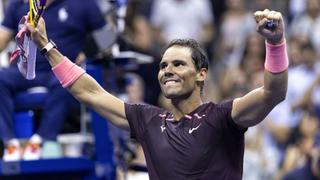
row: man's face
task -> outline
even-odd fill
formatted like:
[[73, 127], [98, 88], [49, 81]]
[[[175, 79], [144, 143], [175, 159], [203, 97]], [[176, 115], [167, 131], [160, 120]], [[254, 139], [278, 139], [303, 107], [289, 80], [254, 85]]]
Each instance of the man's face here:
[[201, 88], [196, 84], [198, 71], [197, 72], [194, 64], [191, 57], [191, 50], [186, 47], [176, 46], [172, 46], [165, 52], [160, 63], [159, 68], [158, 78], [161, 89], [165, 97], [172, 99], [172, 98], [176, 98], [188, 96], [193, 93], [196, 88]]

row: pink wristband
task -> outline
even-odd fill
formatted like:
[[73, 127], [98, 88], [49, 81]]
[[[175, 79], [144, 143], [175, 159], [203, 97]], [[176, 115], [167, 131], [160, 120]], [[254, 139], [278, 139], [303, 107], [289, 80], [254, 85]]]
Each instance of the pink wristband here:
[[265, 63], [264, 65], [266, 70], [272, 73], [279, 73], [284, 71], [288, 68], [289, 64], [289, 63], [286, 46], [286, 41], [284, 40], [281, 44], [275, 45], [270, 44], [266, 42], [265, 41], [266, 47], [266, 58]]
[[66, 57], [64, 56], [62, 61], [54, 67], [52, 68], [53, 72], [64, 88], [65, 88], [73, 84], [81, 75], [85, 73], [85, 72], [83, 69], [72, 62]]

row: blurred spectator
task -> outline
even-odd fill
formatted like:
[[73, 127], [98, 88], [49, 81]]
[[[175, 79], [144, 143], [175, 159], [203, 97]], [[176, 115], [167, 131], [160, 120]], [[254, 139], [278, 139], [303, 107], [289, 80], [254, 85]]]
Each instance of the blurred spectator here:
[[[148, 54], [151, 54], [154, 43], [153, 42], [153, 38], [151, 28], [148, 20], [148, 16], [145, 15], [149, 13], [144, 13], [141, 11], [142, 7], [144, 4], [142, 0], [132, 0], [128, 2], [127, 11], [125, 19], [126, 25], [125, 30], [123, 35], [125, 40], [130, 44], [137, 50]], [[145, 8], [146, 4], [143, 9], [149, 9], [152, 7], [146, 7]]]
[[227, 9], [223, 15], [222, 22], [220, 27], [218, 36], [219, 38], [218, 42], [219, 46], [217, 46], [216, 54], [217, 60], [224, 64], [228, 66], [234, 66], [238, 65], [242, 56], [246, 41], [249, 36], [253, 33], [255, 33], [255, 22], [251, 14], [245, 7], [245, 0], [227, 0], [226, 5]]
[[[149, 63], [144, 63], [140, 61], [139, 56], [130, 55], [127, 57], [116, 58], [108, 56], [103, 59], [103, 63], [107, 64], [109, 73], [107, 77], [111, 81], [117, 81], [115, 84], [119, 87], [111, 89], [114, 93], [123, 93], [124, 89], [123, 83], [119, 83], [118, 84], [118, 79], [122, 79], [124, 73], [127, 71], [133, 72], [141, 75], [147, 88], [152, 90], [145, 93], [144, 101], [152, 104], [156, 104], [157, 99], [160, 89], [157, 82], [153, 79], [157, 77], [158, 61], [161, 48], [155, 43], [150, 23], [150, 13], [153, 0], [129, 0], [125, 6], [126, 10], [124, 18], [118, 17], [119, 9], [115, 8], [106, 13], [107, 19], [111, 19], [117, 30], [117, 38], [116, 43], [111, 48], [111, 53], [115, 54], [123, 52], [129, 54], [138, 53], [153, 58], [153, 62]], [[119, 26], [119, 21], [123, 21], [124, 25], [123, 31], [120, 31]], [[148, 73], [148, 77], [144, 75]]]
[[244, 168], [243, 179], [248, 180], [271, 180], [274, 175], [278, 167], [277, 164], [277, 154], [275, 150], [271, 147], [266, 145], [263, 138], [263, 130], [261, 125], [256, 127], [250, 128], [246, 134], [245, 139], [246, 146], [244, 156]]
[[255, 33], [249, 36], [246, 40], [244, 47], [243, 53], [240, 61], [238, 65], [230, 66], [226, 70], [221, 72], [220, 76], [219, 85], [220, 85], [222, 98], [233, 97], [238, 97], [245, 94], [243, 92], [247, 92], [250, 79], [254, 78], [255, 73], [263, 70], [263, 65], [265, 53], [265, 50], [262, 48], [264, 43], [263, 39]]
[[[128, 133], [120, 130], [118, 131], [122, 131], [119, 134], [120, 136], [118, 140], [125, 142], [123, 143], [115, 143], [123, 147], [117, 147], [118, 150], [120, 150], [119, 158], [121, 159], [118, 169], [118, 180], [148, 180], [149, 178], [147, 170], [146, 163], [143, 151], [141, 145], [130, 138]], [[139, 75], [132, 73], [125, 73], [126, 86], [125, 91], [126, 93], [121, 96], [127, 103], [138, 104], [144, 103], [145, 86], [143, 80]]]
[[[320, 68], [318, 67], [320, 66], [316, 51], [313, 45], [310, 41], [308, 41], [300, 45], [301, 50], [301, 54], [302, 62], [301, 64], [295, 67], [289, 69], [290, 74], [289, 78], [288, 91], [286, 100], [293, 107], [297, 106], [296, 105], [303, 96], [306, 91], [311, 85], [312, 83], [316, 78], [319, 73]], [[296, 112], [292, 119], [290, 120], [297, 124], [298, 124], [297, 119], [299, 119], [299, 112], [298, 114], [299, 109], [292, 109]]]
[[318, 53], [320, 52], [320, 1], [318, 0], [306, 0], [306, 8], [305, 12], [301, 15], [295, 17], [290, 25], [289, 31], [289, 35], [298, 38], [303, 42], [310, 40]]
[[304, 94], [298, 102], [294, 104], [293, 109], [305, 109], [313, 111], [316, 111], [317, 116], [320, 118], [320, 113], [318, 107], [320, 106], [320, 102], [319, 97], [320, 99], [320, 94], [318, 93], [320, 89], [320, 75], [319, 73], [312, 83], [307, 89]]
[[205, 47], [208, 43], [212, 42], [214, 30], [213, 21], [213, 12], [211, 8], [211, 2], [208, 0], [196, 0], [198, 1], [190, 0], [155, 0], [152, 10], [151, 17], [151, 23], [155, 29], [156, 35], [156, 41], [162, 45], [166, 44], [173, 39], [180, 38], [190, 38], [195, 39], [199, 42]]
[[319, 153], [320, 149], [319, 147], [315, 147], [317, 148], [314, 148], [313, 152], [310, 157], [306, 164], [302, 167], [294, 169], [286, 174], [282, 179], [283, 180], [316, 180], [320, 179], [320, 157]]
[[288, 19], [294, 19], [296, 17], [300, 16], [305, 12], [306, 8], [306, 1], [308, 0], [288, 0], [288, 15], [286, 15], [290, 18]]
[[[71, 107], [78, 104], [71, 96], [60, 84], [53, 74], [49, 64], [43, 55], [38, 51], [36, 69], [37, 75], [34, 80], [26, 80], [19, 72], [16, 64], [12, 64], [10, 67], [0, 70], [0, 98], [2, 102], [0, 105], [0, 134], [7, 147], [4, 153], [3, 159], [7, 161], [11, 161], [23, 159], [28, 160], [40, 159], [41, 153], [41, 143], [45, 140], [55, 140]], [[80, 65], [84, 59], [83, 51], [86, 36], [91, 32], [100, 30], [106, 23], [97, 5], [95, 0], [90, 1], [84, 0], [77, 1], [73, 0], [66, 0], [62, 1], [54, 0], [48, 0], [46, 10], [43, 17], [47, 22], [47, 34], [54, 39], [61, 52]], [[43, 86], [47, 88], [50, 94], [46, 100], [41, 118], [40, 126], [37, 133], [30, 138], [24, 151], [13, 133], [12, 115], [14, 108], [13, 97], [18, 93], [36, 86]], [[8, 4], [0, 32], [0, 50], [3, 50], [13, 38], [18, 31], [19, 20], [27, 14], [29, 6], [28, 1], [22, 0], [8, 1]]]
[[[318, 180], [320, 177], [320, 151], [319, 142], [316, 142], [314, 147], [313, 147], [310, 155], [307, 160], [307, 161], [302, 167], [296, 168], [290, 171], [286, 174], [284, 176], [282, 179], [283, 180], [299, 180], [303, 179], [308, 180]], [[319, 137], [317, 137], [316, 141], [319, 141]]]
[[312, 156], [313, 150], [315, 146], [316, 139], [316, 135], [319, 131], [319, 118], [313, 113], [314, 112], [306, 111], [298, 127], [293, 131], [292, 132], [291, 140], [291, 144], [289, 145], [284, 158], [283, 163], [281, 167], [279, 172], [280, 176], [289, 172], [294, 169], [303, 167], [304, 165], [308, 164], [308, 162]]
[[303, 63], [302, 60], [303, 59], [301, 55], [301, 41], [296, 37], [292, 37], [287, 40], [288, 42], [288, 54], [290, 61], [290, 68], [292, 68], [297, 66]]
[[[150, 20], [151, 20], [152, 7], [155, 2], [154, 0], [131, 0], [128, 5], [127, 14], [125, 19], [126, 23], [126, 27], [122, 37], [123, 37], [124, 41], [131, 46], [131, 50], [139, 52], [144, 54], [151, 55], [154, 59], [153, 63], [143, 64], [139, 64], [139, 69], [132, 71], [138, 74], [142, 77], [147, 90], [148, 89], [151, 91], [145, 91], [144, 98], [143, 100], [148, 103], [153, 104], [157, 104], [157, 97], [160, 91], [157, 81], [153, 81], [157, 76], [158, 65], [161, 54], [162, 53], [161, 48], [155, 41], [155, 39]], [[145, 75], [148, 74], [148, 76]]]

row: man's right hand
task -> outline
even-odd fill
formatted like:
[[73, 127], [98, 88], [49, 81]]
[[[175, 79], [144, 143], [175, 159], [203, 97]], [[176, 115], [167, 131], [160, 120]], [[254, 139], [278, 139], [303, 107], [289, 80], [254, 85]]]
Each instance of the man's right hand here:
[[26, 25], [31, 34], [31, 38], [34, 42], [37, 45], [38, 49], [42, 49], [48, 42], [48, 40], [46, 30], [45, 22], [43, 18], [41, 16], [36, 27], [34, 27], [29, 23], [31, 22], [27, 22]]

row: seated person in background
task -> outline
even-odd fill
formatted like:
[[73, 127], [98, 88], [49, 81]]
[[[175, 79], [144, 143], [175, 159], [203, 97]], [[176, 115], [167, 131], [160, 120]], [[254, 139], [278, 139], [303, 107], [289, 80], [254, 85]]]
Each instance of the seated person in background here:
[[281, 176], [293, 170], [293, 169], [300, 168], [308, 164], [309, 159], [312, 155], [314, 148], [316, 144], [317, 136], [316, 136], [319, 132], [319, 119], [314, 112], [308, 111], [306, 110], [299, 124], [299, 126], [292, 130], [292, 134], [283, 160], [282, 165], [279, 170], [279, 176]]
[[319, 137], [318, 137], [314, 140], [317, 141], [310, 151], [310, 155], [309, 153], [305, 163], [302, 166], [298, 167], [295, 168], [286, 173], [282, 178], [282, 180], [303, 180], [301, 179], [308, 180], [316, 180], [320, 179], [320, 148], [318, 142], [319, 144]]
[[[58, 81], [51, 71], [51, 67], [47, 63], [44, 55], [37, 51], [36, 76], [35, 80], [26, 80], [20, 73], [16, 64], [12, 64], [10, 67], [0, 70], [0, 136], [4, 142], [6, 147], [4, 153], [3, 160], [8, 161], [21, 160], [19, 159], [30, 160], [39, 159], [41, 154], [41, 143], [45, 140], [55, 140], [71, 107], [75, 103], [72, 97], [65, 89], [61, 87]], [[97, 5], [95, 0], [48, 0], [46, 9], [43, 17], [47, 22], [47, 32], [50, 37], [55, 39], [57, 45], [61, 51], [78, 64], [84, 59], [82, 52], [84, 48], [86, 36], [91, 32], [102, 29], [106, 23]], [[47, 88], [49, 92], [49, 96], [46, 100], [40, 121], [40, 126], [36, 134], [32, 136], [22, 154], [22, 148], [19, 142], [15, 137], [13, 130], [12, 116], [14, 109], [13, 99], [16, 94], [36, 86], [42, 86]], [[5, 16], [0, 29], [0, 50], [5, 49], [8, 44], [14, 37], [18, 30], [19, 21], [28, 11], [28, 1], [22, 0], [10, 0], [5, 12]]]
[[[126, 146], [127, 147], [118, 147], [124, 149], [120, 151], [119, 155], [125, 157], [119, 157], [119, 159], [122, 159], [122, 163], [120, 163], [120, 167], [118, 169], [118, 176], [117, 174], [118, 180], [125, 179], [126, 176], [128, 180], [149, 180], [148, 176], [146, 164], [145, 159], [141, 145], [141, 144], [128, 138], [130, 138], [128, 133], [122, 133], [122, 137], [125, 144], [121, 146]], [[134, 104], [144, 104], [145, 87], [143, 79], [139, 75], [132, 73], [126, 73], [125, 77], [126, 85], [125, 89], [126, 93], [123, 98], [127, 103]], [[130, 151], [124, 153], [129, 155], [126, 156], [123, 152], [126, 151]], [[121, 142], [117, 144], [120, 146]]]

